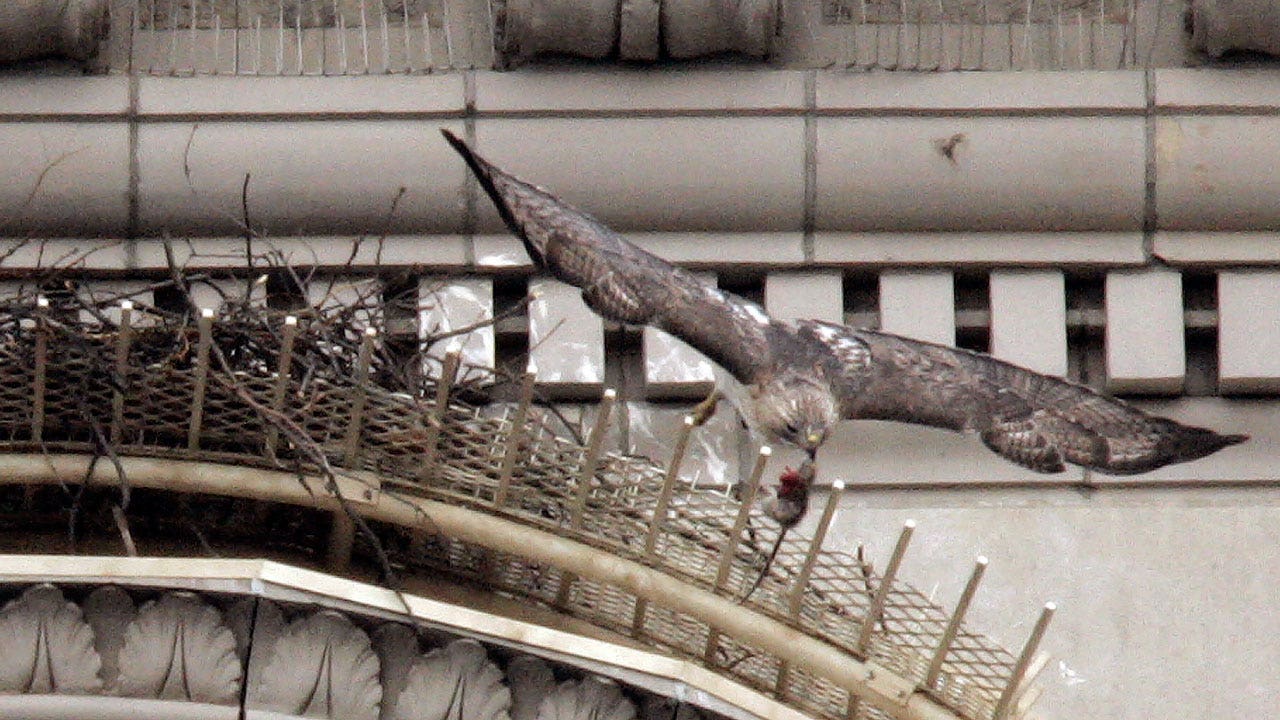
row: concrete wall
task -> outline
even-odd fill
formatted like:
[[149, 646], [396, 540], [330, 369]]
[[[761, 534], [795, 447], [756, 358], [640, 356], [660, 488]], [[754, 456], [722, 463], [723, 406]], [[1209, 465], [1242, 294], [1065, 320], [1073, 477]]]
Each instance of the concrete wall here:
[[[443, 282], [439, 314], [471, 316], [498, 303], [532, 268], [436, 132], [442, 126], [467, 135], [493, 160], [564, 195], [660, 254], [757, 294], [773, 312], [842, 319], [943, 340], [984, 336], [996, 354], [1120, 391], [1154, 394], [1143, 402], [1182, 420], [1254, 435], [1254, 441], [1201, 461], [1122, 481], [1072, 472], [1046, 479], [1012, 467], [960, 435], [871, 423], [842, 428], [824, 450], [822, 481], [850, 481], [833, 544], [865, 540], [879, 566], [906, 517], [921, 522], [905, 578], [953, 600], [977, 551], [993, 561], [972, 619], [1016, 647], [1045, 599], [1061, 603], [1045, 648], [1054, 654], [1040, 711], [1045, 718], [1266, 717], [1280, 701], [1271, 584], [1277, 570], [1276, 458], [1280, 456], [1280, 297], [1277, 80], [1257, 73], [1159, 70], [1117, 73], [888, 75], [829, 72], [466, 72], [420, 77], [316, 78], [0, 77], [0, 163], [12, 176], [0, 189], [0, 232], [10, 246], [35, 236], [0, 265], [16, 272], [91, 248], [80, 267], [105, 279], [164, 270], [162, 235], [191, 240], [173, 245], [181, 261], [222, 274], [241, 266], [241, 191], [249, 175], [249, 221], [293, 262], [343, 268], [358, 233], [387, 236], [358, 246], [352, 282], [373, 271], [375, 257], [416, 274], [425, 295]], [[665, 456], [675, 421], [708, 378], [663, 362], [682, 348], [650, 339], [632, 356], [607, 356], [601, 348], [605, 329], [570, 292], [549, 283], [525, 320], [497, 331], [538, 339], [543, 388], [587, 405], [605, 385], [624, 389], [616, 448]], [[695, 438], [693, 476], [719, 486], [740, 476], [755, 446], [726, 411]], [[485, 338], [466, 346], [480, 363], [504, 344]], [[780, 452], [767, 477], [798, 458]]]

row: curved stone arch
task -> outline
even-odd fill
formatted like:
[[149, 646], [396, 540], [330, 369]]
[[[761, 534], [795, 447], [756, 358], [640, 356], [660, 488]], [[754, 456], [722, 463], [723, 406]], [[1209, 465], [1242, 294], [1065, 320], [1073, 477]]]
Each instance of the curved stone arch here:
[[[668, 573], [594, 547], [477, 509], [428, 499], [388, 493], [372, 494], [355, 503], [350, 488], [320, 491], [325, 485], [316, 478], [299, 480], [299, 475], [244, 466], [144, 457], [119, 457], [132, 487], [255, 499], [340, 512], [343, 503], [351, 503], [364, 518], [409, 529], [420, 528], [427, 518], [433, 531], [450, 541], [540, 566], [543, 577], [527, 599], [554, 605], [561, 612], [578, 615], [609, 630], [622, 629], [623, 619], [591, 610], [599, 604], [616, 605], [618, 597], [643, 600], [650, 635], [643, 638], [658, 647], [673, 648], [688, 656], [700, 651], [704, 644], [717, 654], [706, 663], [712, 667], [738, 665], [735, 655], [759, 666], [776, 657], [793, 675], [805, 677], [808, 692], [791, 700], [803, 711], [830, 714], [830, 704], [844, 701], [831, 691], [843, 691], [894, 718], [952, 720], [959, 717], [903, 675], [922, 671], [923, 653], [906, 660], [915, 664], [904, 669], [873, 660], [863, 660], [781, 620]], [[0, 454], [0, 485], [82, 482], [92, 461], [92, 456]], [[976, 686], [960, 687], [976, 718], [993, 701]], [[93, 482], [116, 482], [114, 465], [95, 463]], [[553, 590], [566, 584], [584, 589], [562, 601]], [[703, 626], [702, 634], [688, 637], [689, 627]], [[683, 646], [671, 641], [684, 632]]]
[[[613, 395], [607, 393], [586, 441], [567, 438], [533, 408], [526, 392], [516, 406], [472, 405], [452, 391], [453, 370], [443, 370], [432, 394], [403, 394], [371, 382], [368, 371], [375, 335], [337, 349], [355, 372], [333, 370], [299, 378], [269, 316], [228, 316], [226, 328], [204, 312], [195, 327], [180, 322], [130, 331], [130, 306], [121, 305], [119, 327], [63, 327], [83, 342], [61, 342], [49, 331], [48, 310], [37, 304], [31, 325], [20, 324], [0, 367], [8, 391], [0, 400], [0, 485], [126, 485], [159, 494], [195, 494], [308, 510], [307, 526], [294, 532], [317, 544], [314, 522], [329, 523], [326, 567], [347, 574], [360, 522], [393, 528], [412, 550], [430, 549], [451, 576], [478, 579], [496, 593], [552, 612], [553, 622], [581, 621], [700, 664], [726, 681], [787, 698], [792, 707], [829, 720], [842, 720], [852, 704], [905, 720], [1017, 716], [1025, 707], [1017, 703], [1043, 622], [1020, 657], [960, 626], [961, 609], [950, 613], [895, 577], [907, 531], [882, 575], [857, 558], [820, 547], [835, 504], [831, 503], [814, 538], [783, 536], [753, 505], [680, 483], [679, 456], [694, 427], [688, 422], [667, 470], [645, 457], [602, 452]], [[270, 352], [225, 367], [209, 361], [214, 332], [247, 333]], [[173, 687], [135, 682], [130, 669], [107, 663], [107, 671], [120, 686], [166, 695]], [[110, 347], [123, 384], [103, 383], [103, 349]], [[88, 452], [109, 438], [110, 463]], [[286, 318], [284, 336], [310, 332]], [[765, 464], [759, 461], [747, 487], [756, 488]], [[307, 694], [302, 708], [332, 701]], [[249, 682], [270, 672], [251, 663]], [[460, 356], [450, 352], [443, 366], [455, 369]], [[229, 652], [240, 658], [248, 646], [238, 641]], [[126, 521], [118, 510], [113, 520], [127, 532]], [[771, 539], [780, 551], [768, 561]]]

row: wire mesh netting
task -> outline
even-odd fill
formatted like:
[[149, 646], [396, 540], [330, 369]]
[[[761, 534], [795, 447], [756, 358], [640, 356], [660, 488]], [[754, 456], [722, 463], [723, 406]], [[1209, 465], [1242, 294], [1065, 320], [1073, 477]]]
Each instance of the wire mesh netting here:
[[[780, 531], [757, 506], [744, 509], [731, 495], [695, 488], [649, 458], [606, 453], [595, 458], [585, 439], [565, 436], [551, 406], [495, 403], [465, 384], [450, 387], [446, 405], [435, 403], [444, 392], [431, 375], [403, 370], [423, 367], [423, 356], [393, 357], [377, 333], [348, 333], [359, 307], [293, 308], [298, 319], [286, 321], [284, 312], [230, 298], [219, 318], [139, 304], [115, 322], [105, 313], [108, 303], [79, 292], [48, 305], [29, 294], [0, 299], [0, 428], [8, 448], [213, 460], [375, 483], [380, 494], [414, 495], [472, 507], [643, 563], [695, 587], [723, 594], [923, 689], [962, 717], [989, 718], [1014, 676], [1015, 656], [981, 635], [963, 628], [931, 687], [925, 677], [951, 615], [914, 588], [895, 580], [889, 585], [863, 557], [819, 550], [806, 581], [798, 581], [812, 541], [794, 533], [782, 539], [775, 561], [766, 561]], [[786, 661], [679, 612], [616, 587], [454, 539], [434, 535], [395, 560], [463, 577], [515, 598], [536, 601], [608, 629], [637, 636], [826, 718], [883, 716], [831, 681], [786, 666]], [[745, 511], [748, 530], [737, 537], [732, 529]], [[654, 515], [664, 496], [669, 502], [666, 515]], [[886, 599], [878, 614], [871, 609], [877, 594]], [[432, 347], [440, 338], [427, 337], [419, 349]]]

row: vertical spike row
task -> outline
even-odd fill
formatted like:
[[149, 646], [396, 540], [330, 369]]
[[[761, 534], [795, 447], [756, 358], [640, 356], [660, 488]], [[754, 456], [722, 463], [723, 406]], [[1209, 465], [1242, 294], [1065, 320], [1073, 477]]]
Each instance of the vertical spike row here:
[[[793, 620], [798, 619], [803, 601], [805, 591], [807, 587], [819, 554], [825, 541], [825, 537], [834, 518], [834, 514], [846, 484], [842, 481], [837, 480], [832, 483], [830, 492], [802, 564], [787, 595], [788, 613]], [[776, 697], [784, 697], [791, 678], [791, 663], [784, 660], [780, 664], [774, 688]]]
[[803, 562], [796, 576], [788, 595], [788, 612], [793, 619], [798, 617], [806, 588], [831, 524], [845, 485], [843, 481], [837, 480], [832, 483], [827, 500]]
[[1010, 677], [1000, 697], [992, 716], [993, 720], [1007, 720], [1013, 701], [1021, 687], [1023, 679], [1026, 675], [1049, 623], [1056, 611], [1056, 603], [1048, 602], [1044, 607], [1015, 664]]
[[518, 403], [512, 415], [494, 497], [494, 507], [501, 508], [506, 504], [516, 464], [522, 454], [527, 436], [527, 420], [537, 376], [537, 367], [530, 362], [522, 379]]
[[[692, 432], [696, 424], [695, 418], [690, 414], [683, 417], [681, 429], [664, 477], [664, 481], [656, 504], [654, 508], [649, 532], [646, 538], [643, 556], [646, 561], [651, 561], [655, 553], [657, 540], [664, 527], [668, 517], [670, 503]], [[634, 608], [632, 622], [632, 634], [637, 637], [642, 634], [647, 612], [648, 602], [643, 598], [638, 597]]]
[[424, 437], [424, 457], [419, 475], [420, 479], [430, 481], [435, 475], [439, 441], [448, 411], [449, 400], [461, 360], [461, 345], [453, 344], [447, 348], [442, 365], [441, 373], [437, 381], [434, 405]]
[[585, 508], [592, 484], [599, 466], [599, 460], [602, 453], [604, 439], [608, 429], [611, 414], [616, 401], [616, 390], [608, 389], [603, 392], [602, 399], [598, 406], [597, 415], [589, 437], [580, 472], [571, 515], [571, 526], [575, 529], [581, 529], [585, 516]]
[[925, 686], [935, 690], [943, 664], [958, 633], [969, 606], [977, 590], [988, 563], [986, 556], [978, 556], [973, 570], [948, 621], [941, 639], [932, 659], [926, 675]]
[[200, 450], [200, 437], [202, 430], [204, 406], [209, 368], [209, 357], [212, 341], [212, 327], [214, 311], [208, 308], [202, 308], [199, 312], [198, 328], [199, 336], [193, 382], [193, 395], [188, 437], [188, 450]]
[[[739, 508], [732, 528], [721, 551], [714, 588], [717, 591], [723, 589], [729, 577], [733, 559], [749, 519], [764, 468], [772, 454], [772, 449], [767, 446], [761, 446], [748, 481], [742, 489]], [[704, 663], [716, 668], [715, 657], [719, 647], [719, 631], [710, 628], [703, 654]]]
[[[284, 409], [284, 401], [292, 370], [293, 352], [297, 334], [298, 318], [291, 315], [284, 319], [281, 341], [281, 347], [278, 359], [275, 382], [272, 391], [270, 408], [277, 413], [282, 413]], [[273, 458], [278, 442], [278, 423], [270, 422], [267, 426], [264, 442], [266, 455]]]
[[351, 407], [344, 442], [344, 461], [351, 466], [356, 466], [361, 445], [360, 440], [368, 398], [367, 387], [373, 350], [377, 335], [377, 330], [371, 326], [364, 330], [361, 344], [359, 348], [353, 381]]
[[715, 590], [721, 590], [727, 581], [735, 554], [743, 532], [746, 527], [764, 468], [772, 454], [772, 448], [763, 445], [759, 451], [749, 479], [742, 491], [739, 509], [732, 529], [721, 552], [715, 583]]
[[36, 302], [34, 363], [32, 396], [31, 435], [34, 442], [43, 441], [43, 429], [45, 421], [48, 361], [48, 299], [43, 296], [38, 296]]
[[123, 433], [124, 388], [129, 367], [128, 359], [132, 336], [132, 323], [133, 303], [127, 299], [120, 302], [121, 313], [116, 340], [114, 370], [113, 370], [118, 387], [113, 390], [111, 423], [109, 437], [113, 445], [119, 443]]
[[857, 647], [859, 653], [865, 653], [876, 623], [881, 619], [888, 596], [916, 525], [915, 521], [909, 519], [904, 523], [902, 531], [883, 575], [881, 583], [873, 597], [861, 627]]
[[[581, 530], [585, 518], [585, 509], [593, 480], [597, 471], [605, 435], [607, 434], [610, 417], [616, 400], [616, 389], [605, 389], [597, 409], [597, 414], [584, 455], [571, 511], [570, 523], [573, 530]], [[555, 600], [556, 607], [563, 607], [568, 601], [572, 587], [578, 578], [572, 572], [563, 572]]]

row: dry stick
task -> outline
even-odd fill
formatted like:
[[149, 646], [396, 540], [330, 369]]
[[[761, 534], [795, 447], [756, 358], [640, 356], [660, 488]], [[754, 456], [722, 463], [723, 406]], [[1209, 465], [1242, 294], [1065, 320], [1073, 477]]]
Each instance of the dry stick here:
[[866, 651], [875, 623], [881, 618], [888, 595], [891, 590], [916, 524], [914, 520], [907, 520], [904, 524], [903, 528], [880, 583], [862, 624], [856, 647], [858, 653], [865, 655]]
[[950, 617], [941, 639], [930, 664], [924, 683], [926, 687], [936, 690], [943, 664], [958, 633], [966, 613], [988, 564], [987, 557], [979, 555], [976, 560], [974, 568]]
[[[670, 503], [692, 432], [696, 424], [695, 419], [692, 415], [687, 415], [683, 418], [682, 427], [665, 474], [663, 484], [656, 504], [654, 508], [649, 532], [646, 537], [643, 554], [644, 563], [653, 563], [656, 547], [657, 537], [663, 530], [668, 520]], [[633, 613], [632, 624], [632, 636], [639, 637], [643, 632], [648, 604], [645, 598], [637, 598]]]

